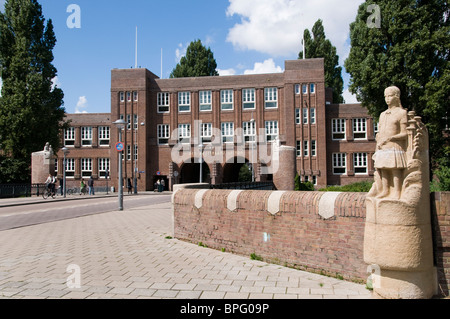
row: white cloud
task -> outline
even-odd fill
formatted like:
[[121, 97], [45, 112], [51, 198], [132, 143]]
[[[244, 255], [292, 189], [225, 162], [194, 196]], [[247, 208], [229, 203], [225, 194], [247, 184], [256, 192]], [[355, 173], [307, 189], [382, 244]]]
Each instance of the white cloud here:
[[358, 99], [357, 101], [356, 95], [354, 95], [347, 89], [345, 89], [343, 93], [343, 97], [345, 101], [346, 104], [352, 104], [359, 103]]
[[61, 87], [61, 83], [58, 78], [58, 76], [55, 76], [52, 80], [52, 85], [51, 90], [53, 91], [55, 88], [56, 87], [60, 88]]
[[232, 68], [228, 69], [217, 69], [218, 72], [220, 76], [225, 76], [236, 75], [236, 70]]
[[186, 55], [187, 47], [188, 46], [187, 43], [184, 47], [182, 43], [181, 42], [178, 46], [178, 47], [175, 52], [176, 59], [176, 63], [179, 63], [182, 57]]
[[85, 109], [87, 108], [88, 104], [88, 102], [86, 96], [80, 96], [75, 109], [75, 113], [88, 113]]
[[230, 4], [227, 10], [227, 16], [237, 16], [241, 18], [240, 22], [235, 24], [229, 31], [227, 41], [232, 43], [235, 48], [242, 50], [253, 50], [275, 56], [296, 58], [301, 49], [301, 37], [305, 28], [311, 30], [315, 22], [320, 18], [323, 22], [326, 35], [336, 47], [342, 63], [349, 53], [348, 39], [349, 35], [349, 24], [354, 21], [359, 6], [363, 0], [241, 0], [229, 0]]
[[283, 70], [280, 66], [276, 66], [274, 61], [270, 58], [261, 63], [258, 62], [254, 64], [254, 68], [251, 70], [246, 70], [245, 69], [244, 74], [262, 74], [275, 73], [279, 73], [283, 72]]

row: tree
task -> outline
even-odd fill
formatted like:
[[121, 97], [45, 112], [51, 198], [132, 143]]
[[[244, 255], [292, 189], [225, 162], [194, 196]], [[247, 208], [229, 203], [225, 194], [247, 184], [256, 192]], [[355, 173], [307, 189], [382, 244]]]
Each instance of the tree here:
[[169, 78], [191, 77], [212, 76], [217, 76], [219, 75], [216, 69], [217, 68], [217, 64], [213, 54], [210, 48], [204, 47], [199, 39], [195, 41], [191, 42], [186, 51], [186, 55], [182, 57], [180, 61], [173, 70]]
[[[432, 157], [432, 162], [435, 166], [442, 157], [448, 156], [442, 146], [449, 143], [449, 137], [444, 137], [443, 132], [445, 125], [443, 119], [449, 107], [450, 77], [449, 73], [450, 31], [448, 18], [450, 13], [447, 0], [432, 0], [428, 1], [412, 0], [378, 0], [368, 1], [360, 5], [356, 19], [350, 26], [351, 50], [349, 56], [345, 62], [345, 67], [351, 76], [351, 81], [349, 89], [368, 110], [371, 115], [378, 119], [380, 113], [387, 108], [384, 98], [384, 89], [389, 86], [394, 85], [400, 88], [402, 104], [405, 108], [415, 111], [417, 115], [421, 116], [429, 131], [430, 139], [430, 153]], [[379, 7], [381, 22], [378, 27], [372, 23]]]
[[[325, 70], [325, 86], [333, 88], [333, 103], [344, 103], [343, 95], [343, 88], [342, 67], [339, 66], [339, 57], [336, 48], [331, 44], [330, 40], [326, 39], [324, 28], [321, 20], [319, 19], [314, 25], [312, 29], [312, 38], [309, 29], [304, 29], [305, 53], [305, 58], [324, 58]], [[300, 51], [299, 55], [299, 59], [303, 59], [303, 51]]]
[[0, 63], [3, 85], [0, 100], [0, 147], [1, 151], [0, 182], [24, 182], [30, 180], [30, 173], [31, 153], [42, 149], [48, 141], [56, 151], [60, 146], [60, 131], [68, 125], [64, 122], [65, 112], [63, 106], [63, 91], [52, 83], [57, 74], [57, 69], [51, 64], [54, 58], [52, 52], [56, 42], [52, 21], [45, 22], [40, 4], [35, 0], [8, 0], [5, 5], [4, 13], [0, 13]]

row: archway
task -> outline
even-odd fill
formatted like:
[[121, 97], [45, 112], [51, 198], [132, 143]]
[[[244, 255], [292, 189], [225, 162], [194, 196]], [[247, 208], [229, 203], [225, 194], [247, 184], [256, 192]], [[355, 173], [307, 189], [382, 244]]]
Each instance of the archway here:
[[236, 157], [226, 163], [223, 168], [223, 177], [222, 182], [225, 183], [241, 182], [246, 181], [251, 181], [251, 166], [245, 158], [240, 158]]
[[[191, 163], [183, 163], [180, 170], [180, 180], [179, 180], [181, 184], [192, 183], [200, 183], [200, 163], [195, 163], [192, 158]], [[202, 183], [210, 183], [211, 178], [210, 171], [209, 167], [207, 163], [202, 163]]]

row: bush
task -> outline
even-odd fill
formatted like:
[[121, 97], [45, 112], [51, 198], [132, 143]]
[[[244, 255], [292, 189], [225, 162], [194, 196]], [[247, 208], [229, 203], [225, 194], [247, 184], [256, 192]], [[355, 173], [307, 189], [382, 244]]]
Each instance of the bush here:
[[374, 181], [364, 181], [362, 182], [358, 182], [342, 186], [329, 186], [325, 188], [320, 189], [319, 191], [328, 191], [349, 192], [369, 192], [372, 186], [373, 182]]

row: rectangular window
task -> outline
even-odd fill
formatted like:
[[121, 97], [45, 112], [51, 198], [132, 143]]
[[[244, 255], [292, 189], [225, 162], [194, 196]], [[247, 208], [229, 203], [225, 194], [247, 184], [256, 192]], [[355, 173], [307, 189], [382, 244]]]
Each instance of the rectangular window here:
[[134, 91], [133, 94], [133, 99], [136, 103], [138, 100], [138, 92]]
[[199, 94], [199, 107], [200, 111], [211, 111], [212, 109], [212, 95], [211, 91], [200, 91]]
[[332, 139], [335, 140], [344, 140], [346, 137], [346, 123], [345, 119], [332, 119]]
[[99, 145], [102, 146], [108, 146], [110, 141], [110, 127], [108, 126], [100, 126], [98, 130]]
[[312, 157], [316, 156], [316, 142], [315, 140], [311, 140], [311, 156], [314, 156]]
[[356, 118], [358, 119], [353, 119], [353, 135], [354, 139], [365, 139], [367, 138], [366, 129], [366, 119], [364, 118]]
[[131, 114], [127, 114], [127, 130], [130, 130], [131, 128]]
[[201, 135], [202, 143], [211, 143], [212, 135], [212, 123], [202, 123], [201, 126]]
[[310, 108], [310, 123], [312, 124], [316, 124], [316, 109], [314, 108]]
[[332, 154], [333, 158], [333, 174], [338, 175], [346, 174], [346, 154], [344, 153], [334, 153]]
[[309, 156], [309, 143], [308, 141], [304, 141], [303, 144], [303, 154], [305, 157]]
[[125, 97], [124, 92], [119, 92], [120, 100], [120, 102], [124, 102], [125, 101]]
[[131, 159], [131, 155], [132, 157], [131, 152], [131, 145], [127, 145], [126, 148], [126, 155], [127, 161], [130, 161]]
[[157, 112], [160, 113], [164, 113], [169, 112], [170, 108], [170, 93], [166, 92], [161, 92], [157, 94]]
[[182, 143], [190, 143], [191, 133], [191, 125], [189, 124], [179, 124], [178, 129], [178, 134], [179, 142]]
[[310, 93], [313, 94], [315, 93], [315, 84], [311, 83], [310, 86]]
[[133, 116], [133, 126], [134, 130], [137, 130], [138, 128], [138, 116], [139, 115], [135, 114]]
[[133, 156], [135, 161], [139, 160], [138, 159], [138, 145], [136, 144], [134, 145], [134, 149]]
[[308, 124], [308, 110], [307, 108], [303, 108], [302, 111], [303, 124]]
[[179, 92], [178, 95], [178, 104], [179, 112], [190, 112], [190, 92]]
[[73, 158], [67, 158], [66, 161], [66, 177], [74, 177], [75, 173], [75, 159]]
[[299, 124], [301, 123], [300, 114], [300, 110], [301, 109], [297, 108], [295, 110], [295, 124]]
[[278, 107], [277, 96], [277, 88], [265, 88], [265, 108], [276, 108]]
[[161, 124], [157, 126], [158, 134], [158, 144], [161, 145], [167, 145], [169, 144], [170, 134], [170, 125], [166, 124]]
[[354, 164], [354, 168], [355, 174], [367, 174], [367, 153], [355, 153], [353, 154]]
[[233, 110], [233, 90], [222, 90], [221, 93], [221, 110]]
[[90, 158], [82, 158], [81, 161], [81, 176], [84, 177], [90, 177], [92, 174], [92, 159]]
[[278, 121], [267, 121], [265, 122], [266, 136], [266, 141], [268, 142], [276, 140], [278, 137]]
[[254, 109], [255, 107], [255, 89], [243, 89], [242, 92], [243, 105], [243, 109]]
[[222, 138], [223, 143], [233, 143], [234, 141], [234, 123], [232, 122], [225, 122], [221, 124]]
[[82, 127], [81, 130], [81, 134], [82, 146], [91, 146], [92, 144], [92, 127]]
[[376, 138], [376, 136], [378, 132], [378, 121], [377, 123], [374, 119], [373, 123], [374, 131], [374, 135]]
[[249, 122], [243, 122], [243, 129], [244, 141], [247, 142], [252, 142], [256, 141], [256, 126], [255, 121], [251, 121]]
[[296, 155], [297, 157], [301, 157], [302, 153], [301, 152], [301, 141], [297, 140], [296, 143]]
[[308, 88], [306, 84], [303, 84], [302, 87], [302, 92], [303, 94], [307, 94], [308, 92]]
[[131, 92], [126, 92], [127, 97], [127, 101], [130, 102], [131, 102]]
[[108, 158], [99, 158], [98, 160], [98, 164], [99, 176], [104, 178], [105, 176], [106, 178], [107, 171], [109, 175], [110, 163], [110, 159]]
[[75, 142], [75, 128], [73, 127], [69, 127], [69, 128], [65, 130], [64, 135], [64, 145], [67, 146], [74, 146]]
[[301, 88], [300, 84], [296, 84], [295, 87], [295, 94], [298, 95], [301, 93], [300, 90], [300, 86]]

